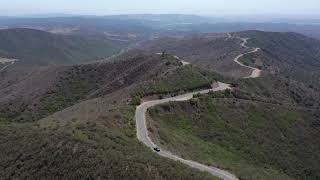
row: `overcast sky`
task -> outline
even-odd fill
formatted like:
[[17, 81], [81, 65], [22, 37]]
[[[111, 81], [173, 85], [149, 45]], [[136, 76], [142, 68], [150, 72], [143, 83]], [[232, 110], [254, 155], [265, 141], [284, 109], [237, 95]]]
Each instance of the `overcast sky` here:
[[57, 13], [102, 15], [111, 14], [121, 14], [144, 13], [178, 13], [214, 15], [250, 14], [308, 14], [320, 14], [320, 0], [0, 0], [0, 14], [3, 15], [41, 14], [48, 13]]

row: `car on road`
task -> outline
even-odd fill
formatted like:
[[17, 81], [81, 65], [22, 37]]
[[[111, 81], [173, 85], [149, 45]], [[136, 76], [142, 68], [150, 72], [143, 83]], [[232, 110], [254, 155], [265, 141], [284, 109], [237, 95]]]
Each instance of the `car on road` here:
[[160, 152], [160, 148], [157, 147], [153, 148], [155, 150], [153, 151]]

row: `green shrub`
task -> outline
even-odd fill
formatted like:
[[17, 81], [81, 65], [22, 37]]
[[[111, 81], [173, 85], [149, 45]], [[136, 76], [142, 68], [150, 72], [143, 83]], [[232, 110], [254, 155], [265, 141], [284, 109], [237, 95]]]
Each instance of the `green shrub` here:
[[140, 96], [135, 96], [131, 99], [130, 104], [131, 105], [136, 105], [137, 106], [141, 104], [141, 100]]

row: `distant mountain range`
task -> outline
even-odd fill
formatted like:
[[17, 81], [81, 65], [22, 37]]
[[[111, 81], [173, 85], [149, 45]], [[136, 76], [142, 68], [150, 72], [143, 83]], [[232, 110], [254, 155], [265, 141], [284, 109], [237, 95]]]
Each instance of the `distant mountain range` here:
[[292, 19], [288, 18], [266, 19], [257, 17], [250, 21], [242, 20], [241, 18], [223, 17], [211, 17], [191, 15], [175, 14], [169, 14], [161, 15], [153, 14], [121, 15], [99, 16], [58, 15], [52, 14], [54, 15], [45, 15], [40, 18], [40, 15], [36, 17], [27, 17], [23, 18], [15, 17], [4, 17], [0, 18], [0, 28], [9, 28], [24, 27], [40, 29], [69, 28], [78, 28], [81, 32], [98, 33], [105, 33], [103, 32], [122, 34], [133, 34], [141, 39], [156, 37], [159, 35], [174, 36], [184, 34], [211, 32], [231, 32], [251, 30], [258, 30], [282, 32], [295, 32], [304, 34], [316, 38], [320, 38], [320, 20], [316, 18], [312, 19], [296, 18]]

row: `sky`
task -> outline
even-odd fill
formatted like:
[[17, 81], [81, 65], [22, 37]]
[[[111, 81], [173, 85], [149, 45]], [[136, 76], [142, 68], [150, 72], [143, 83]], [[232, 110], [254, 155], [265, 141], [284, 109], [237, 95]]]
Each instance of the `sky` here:
[[154, 14], [169, 13], [211, 15], [235, 15], [258, 14], [274, 15], [272, 14], [307, 15], [320, 14], [320, 0], [0, 0], [0, 15], [17, 15], [38, 14], [59, 13], [72, 14], [95, 15], [122, 14], [135, 14], [150, 13]]

